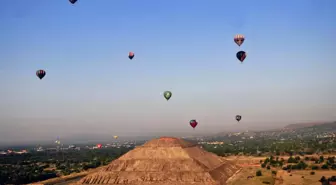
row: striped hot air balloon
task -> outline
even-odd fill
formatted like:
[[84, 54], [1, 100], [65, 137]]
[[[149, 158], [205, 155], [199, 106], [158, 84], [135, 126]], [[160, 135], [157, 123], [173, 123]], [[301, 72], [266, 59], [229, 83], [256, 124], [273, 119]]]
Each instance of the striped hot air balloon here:
[[239, 61], [240, 59], [240, 61], [242, 64], [245, 59], [247, 55], [245, 51], [240, 51], [238, 52], [237, 52], [236, 56]]
[[241, 46], [243, 43], [245, 39], [244, 35], [238, 34], [236, 36], [235, 34], [234, 41], [238, 46]]
[[36, 72], [36, 76], [41, 79], [46, 75], [46, 72], [43, 70], [37, 70]]

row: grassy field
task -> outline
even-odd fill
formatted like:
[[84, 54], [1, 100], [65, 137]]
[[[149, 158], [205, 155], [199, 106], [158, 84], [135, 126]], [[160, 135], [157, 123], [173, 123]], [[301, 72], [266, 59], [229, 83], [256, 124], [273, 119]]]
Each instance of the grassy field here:
[[[262, 169], [259, 167], [245, 167], [237, 174], [233, 178], [226, 183], [229, 185], [266, 185], [262, 182], [268, 182], [272, 185], [322, 185], [319, 181], [322, 176], [330, 177], [336, 174], [336, 170], [316, 170], [314, 175], [310, 174], [312, 170], [301, 170], [293, 171], [289, 173], [283, 170], [278, 170], [276, 176], [272, 175], [271, 170]], [[260, 169], [262, 172], [262, 176], [256, 177], [256, 171]], [[247, 179], [248, 176], [254, 176], [253, 178]]]
[[[272, 176], [271, 171], [272, 170], [268, 170], [262, 169], [258, 167], [245, 167], [237, 174], [231, 180], [226, 183], [229, 185], [264, 185], [263, 181], [264, 182], [268, 182], [271, 184], [269, 185], [274, 185], [275, 181], [275, 178]], [[262, 176], [257, 177], [256, 175], [256, 171], [260, 169], [262, 172]], [[254, 176], [253, 178], [247, 179], [248, 176]]]
[[314, 175], [312, 175], [309, 173], [313, 170], [303, 170], [293, 171], [290, 173], [286, 172], [288, 171], [279, 170], [277, 174], [277, 179], [275, 185], [320, 185], [322, 184], [318, 181], [320, 180], [322, 176], [330, 177], [331, 176], [336, 175], [336, 171], [328, 170], [316, 170]]

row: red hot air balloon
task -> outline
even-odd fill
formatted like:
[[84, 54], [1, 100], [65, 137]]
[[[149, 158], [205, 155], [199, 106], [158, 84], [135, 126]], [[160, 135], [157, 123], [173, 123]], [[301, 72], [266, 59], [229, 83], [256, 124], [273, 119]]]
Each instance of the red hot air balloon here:
[[46, 74], [47, 73], [43, 70], [38, 70], [36, 71], [36, 75], [39, 79], [40, 78], [41, 81], [42, 79]]
[[134, 53], [133, 52], [129, 52], [129, 56], [128, 54], [129, 59], [131, 59], [131, 61], [134, 57]]
[[97, 148], [102, 148], [102, 144], [97, 144]]
[[195, 128], [198, 124], [199, 123], [195, 120], [190, 120], [190, 123], [189, 121], [191, 128], [192, 126], [194, 130]]

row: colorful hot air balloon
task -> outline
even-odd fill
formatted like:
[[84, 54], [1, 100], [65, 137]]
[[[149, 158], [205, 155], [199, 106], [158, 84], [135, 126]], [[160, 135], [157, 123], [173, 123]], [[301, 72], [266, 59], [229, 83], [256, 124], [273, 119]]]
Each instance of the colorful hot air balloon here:
[[78, 0], [69, 0], [70, 3], [75, 4], [77, 1]]
[[236, 56], [238, 59], [239, 60], [242, 62], [244, 61], [247, 55], [245, 51], [240, 51], [238, 52], [237, 52]]
[[96, 144], [97, 148], [102, 148], [102, 144], [97, 144], [97, 146]]
[[129, 56], [128, 54], [129, 59], [131, 59], [131, 61], [134, 57], [134, 53], [133, 52], [129, 52]]
[[241, 119], [242, 118], [241, 115], [236, 115], [236, 120], [239, 122]]
[[37, 77], [41, 79], [46, 75], [46, 72], [43, 70], [37, 70], [36, 73]]
[[114, 139], [117, 139], [118, 137], [119, 136], [114, 136]]
[[190, 123], [189, 121], [191, 128], [192, 126], [194, 130], [195, 128], [198, 124], [199, 123], [195, 120], [190, 120]]
[[245, 39], [244, 35], [238, 34], [236, 36], [235, 34], [234, 41], [238, 46], [241, 46], [243, 43]]
[[172, 94], [170, 91], [165, 91], [163, 94], [164, 96], [167, 101], [171, 98]]

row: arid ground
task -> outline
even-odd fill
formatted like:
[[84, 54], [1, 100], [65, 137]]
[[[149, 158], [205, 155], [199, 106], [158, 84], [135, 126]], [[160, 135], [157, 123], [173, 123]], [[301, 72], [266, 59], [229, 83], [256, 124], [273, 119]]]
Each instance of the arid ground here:
[[[323, 176], [329, 177], [335, 175], [336, 175], [336, 170], [314, 170], [315, 173], [313, 176], [311, 173], [313, 170], [309, 169], [310, 170], [294, 170], [289, 173], [286, 171], [279, 169], [272, 169], [268, 170], [260, 167], [260, 160], [265, 160], [267, 157], [251, 157], [243, 156], [235, 157], [237, 156], [226, 157], [227, 161], [228, 160], [236, 161], [239, 165], [243, 167], [241, 171], [233, 176], [227, 182], [228, 185], [264, 185], [263, 181], [264, 182], [268, 182], [272, 185], [320, 185], [319, 179]], [[262, 171], [262, 176], [257, 177], [256, 173], [257, 169]], [[287, 156], [280, 156], [286, 160], [290, 157]], [[277, 175], [272, 175], [272, 171], [277, 171]], [[246, 178], [249, 176], [253, 176], [253, 178]]]

